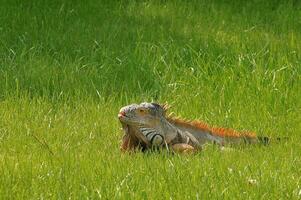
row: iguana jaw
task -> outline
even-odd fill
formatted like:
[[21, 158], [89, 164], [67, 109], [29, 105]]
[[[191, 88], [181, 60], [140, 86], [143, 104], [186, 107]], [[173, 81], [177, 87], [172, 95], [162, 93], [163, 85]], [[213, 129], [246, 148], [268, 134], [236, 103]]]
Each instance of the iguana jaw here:
[[120, 111], [118, 114], [118, 118], [122, 124], [126, 123], [127, 124], [131, 122], [131, 121], [127, 115], [126, 117], [126, 113], [124, 111]]
[[[137, 126], [142, 123], [140, 121], [140, 120], [135, 119], [135, 117], [129, 113], [128, 112], [128, 107], [129, 107], [131, 106], [127, 106], [122, 108], [121, 109], [118, 114], [118, 118], [120, 122], [125, 124]], [[134, 105], [136, 105], [135, 103]]]

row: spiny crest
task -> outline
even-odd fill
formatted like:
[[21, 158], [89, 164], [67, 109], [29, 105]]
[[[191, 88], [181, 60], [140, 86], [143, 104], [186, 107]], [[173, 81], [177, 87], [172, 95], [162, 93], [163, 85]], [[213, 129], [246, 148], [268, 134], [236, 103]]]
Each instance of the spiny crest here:
[[180, 125], [184, 127], [191, 128], [197, 128], [203, 130], [208, 130], [210, 129], [208, 125], [207, 124], [200, 121], [192, 120], [188, 120], [177, 117], [168, 117], [167, 120], [173, 123]]
[[171, 106], [166, 103], [162, 104], [153, 103], [151, 104], [156, 105], [162, 108], [163, 109], [163, 113], [165, 116], [168, 110]]
[[163, 109], [165, 113], [169, 110], [167, 109], [170, 109], [171, 106], [166, 103], [162, 104], [161, 106]]
[[246, 137], [255, 138], [256, 136], [256, 134], [252, 132], [240, 132], [233, 129], [218, 127], [214, 127], [212, 128], [211, 129], [212, 133], [218, 135], [225, 137]]
[[187, 120], [174, 117], [168, 117], [167, 120], [172, 123], [177, 125], [185, 127], [190, 128], [198, 129], [204, 131], [208, 131], [215, 135], [222, 137], [249, 137], [253, 138], [256, 137], [256, 134], [251, 132], [239, 132], [235, 130], [227, 128], [215, 127], [211, 127], [207, 124], [203, 122], [196, 120]]

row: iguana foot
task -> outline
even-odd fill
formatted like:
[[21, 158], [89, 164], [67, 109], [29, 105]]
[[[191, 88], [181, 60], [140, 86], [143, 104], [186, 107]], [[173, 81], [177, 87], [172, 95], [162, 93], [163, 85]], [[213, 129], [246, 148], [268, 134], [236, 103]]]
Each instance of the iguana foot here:
[[184, 143], [178, 143], [180, 144], [175, 144], [171, 146], [171, 148], [174, 152], [179, 153], [193, 153], [197, 151], [194, 147], [188, 144]]

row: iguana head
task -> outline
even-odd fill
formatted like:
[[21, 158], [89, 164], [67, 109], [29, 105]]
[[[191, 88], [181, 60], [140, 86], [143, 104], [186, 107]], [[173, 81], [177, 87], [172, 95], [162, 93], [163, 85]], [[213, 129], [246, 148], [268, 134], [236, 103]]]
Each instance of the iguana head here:
[[144, 145], [151, 146], [161, 146], [164, 142], [164, 136], [160, 130], [162, 129], [162, 122], [165, 118], [165, 107], [155, 103], [142, 103], [140, 104], [132, 104], [121, 108], [118, 117], [121, 123], [126, 135], [130, 135], [137, 139], [137, 141], [142, 141]]
[[145, 103], [147, 102], [139, 104], [132, 104], [121, 108], [118, 117], [121, 122], [126, 124], [136, 126], [153, 127], [157, 126], [160, 122], [160, 121], [165, 114], [165, 110], [164, 107], [159, 105], [160, 104], [152, 103]]

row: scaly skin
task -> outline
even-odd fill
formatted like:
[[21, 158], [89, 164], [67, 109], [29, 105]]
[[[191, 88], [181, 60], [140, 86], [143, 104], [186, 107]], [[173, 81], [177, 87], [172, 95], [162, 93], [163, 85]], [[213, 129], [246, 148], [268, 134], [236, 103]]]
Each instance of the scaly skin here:
[[123, 131], [125, 132], [120, 149], [123, 151], [131, 151], [137, 149], [141, 149], [143, 150], [153, 148], [167, 148], [177, 152], [194, 152], [201, 149], [203, 144], [209, 142], [213, 142], [222, 145], [226, 143], [242, 143], [240, 142], [254, 143], [259, 142], [255, 134], [249, 132], [241, 133], [232, 129], [218, 128], [214, 128], [210, 127], [206, 124], [199, 121], [188, 121], [176, 118], [166, 117], [166, 113], [167, 107], [154, 103], [142, 103], [140, 104], [132, 104], [121, 108], [118, 117], [122, 125]]

